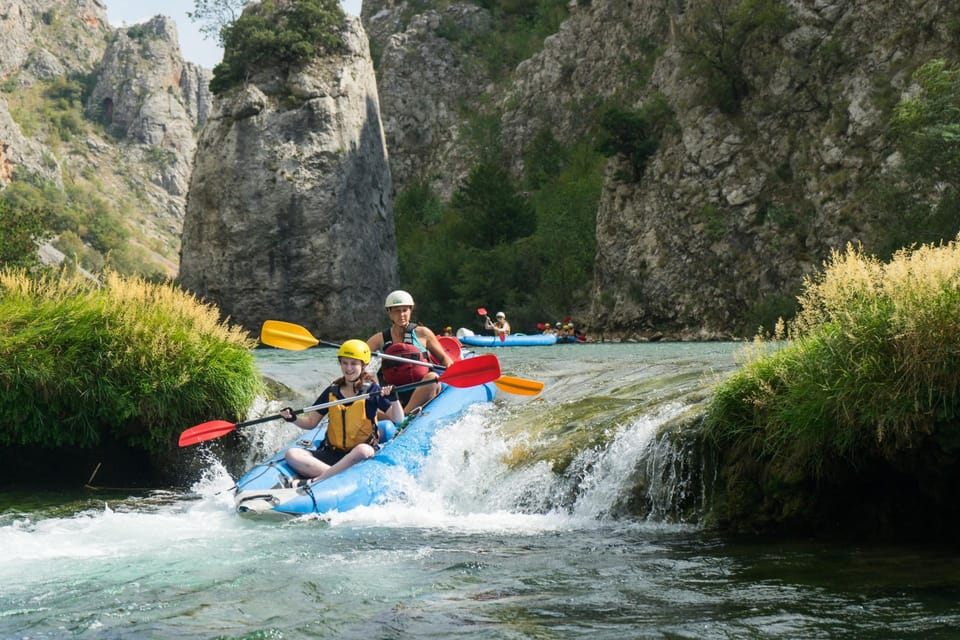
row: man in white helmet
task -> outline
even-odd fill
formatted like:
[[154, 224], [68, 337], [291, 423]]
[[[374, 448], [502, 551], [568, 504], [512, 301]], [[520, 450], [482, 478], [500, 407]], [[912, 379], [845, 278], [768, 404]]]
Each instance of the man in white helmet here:
[[[385, 359], [381, 361], [380, 375], [384, 382], [397, 386], [437, 378], [438, 374], [427, 366], [431, 354], [436, 363], [444, 367], [452, 365], [454, 361], [445, 351], [434, 333], [427, 327], [413, 323], [411, 319], [414, 303], [412, 296], [405, 290], [395, 290], [387, 295], [384, 305], [392, 323], [389, 328], [370, 337], [367, 342], [371, 350], [412, 360], [421, 360], [426, 364], [422, 366]], [[405, 414], [409, 414], [425, 404], [440, 392], [440, 383], [422, 386], [400, 395]]]

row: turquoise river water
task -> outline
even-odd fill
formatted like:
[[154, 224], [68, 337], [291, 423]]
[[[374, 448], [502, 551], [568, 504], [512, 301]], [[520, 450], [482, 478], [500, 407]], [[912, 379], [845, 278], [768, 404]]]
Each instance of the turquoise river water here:
[[[635, 344], [596, 344], [498, 349], [504, 374], [543, 381], [547, 388], [536, 398], [500, 394], [494, 404], [475, 408], [440, 433], [420, 479], [397, 478], [406, 485], [404, 501], [327, 516], [265, 522], [240, 518], [233, 510], [230, 488], [238, 472], [209, 452], [205, 471], [189, 488], [150, 492], [0, 493], [0, 639], [109, 638], [382, 639], [421, 638], [495, 639], [756, 638], [960, 638], [960, 555], [951, 548], [724, 538], [702, 531], [695, 518], [677, 518], [671, 504], [689, 488], [681, 474], [649, 485], [650, 518], [616, 516], [640, 474], [673, 458], [651, 439], [658, 425], [702, 403], [716, 379], [738, 366], [740, 344]], [[256, 351], [261, 371], [295, 388], [307, 405], [337, 371], [332, 349], [299, 352]], [[579, 451], [565, 474], [557, 474], [549, 463], [511, 464], [511, 450], [545, 446], [542, 423], [587, 425], [606, 434], [602, 444]], [[248, 428], [249, 463], [276, 450], [296, 434], [288, 424], [276, 422]], [[274, 403], [253, 408], [256, 415], [276, 412]]]

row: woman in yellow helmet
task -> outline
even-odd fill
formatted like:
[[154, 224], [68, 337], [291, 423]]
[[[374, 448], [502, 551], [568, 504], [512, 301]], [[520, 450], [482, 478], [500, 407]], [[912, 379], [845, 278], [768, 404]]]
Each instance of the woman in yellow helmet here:
[[371, 351], [365, 341], [354, 339], [343, 342], [337, 353], [342, 375], [323, 391], [313, 404], [319, 404], [366, 394], [374, 394], [361, 401], [333, 406], [296, 416], [287, 407], [280, 411], [280, 416], [304, 430], [314, 429], [325, 414], [329, 418], [324, 444], [314, 451], [291, 447], [284, 456], [292, 470], [314, 482], [321, 481], [373, 456], [381, 443], [389, 439], [378, 427], [376, 419], [378, 408], [396, 425], [404, 420], [404, 411], [392, 384], [381, 388], [365, 369], [371, 358]]

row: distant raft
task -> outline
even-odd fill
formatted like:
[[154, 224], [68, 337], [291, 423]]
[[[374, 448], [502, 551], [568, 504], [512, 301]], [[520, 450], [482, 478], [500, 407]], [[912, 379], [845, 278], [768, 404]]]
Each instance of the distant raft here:
[[241, 515], [258, 516], [267, 515], [292, 516], [338, 512], [385, 502], [396, 496], [392, 482], [398, 466], [414, 477], [418, 476], [423, 463], [430, 451], [436, 431], [457, 419], [473, 404], [493, 401], [497, 388], [492, 382], [487, 384], [463, 388], [445, 385], [439, 394], [425, 406], [420, 414], [410, 419], [403, 430], [380, 449], [374, 457], [355, 465], [332, 477], [305, 488], [291, 488], [290, 483], [297, 476], [284, 460], [285, 450], [291, 447], [305, 447], [314, 449], [323, 443], [327, 423], [326, 418], [314, 429], [299, 437], [284, 449], [251, 469], [238, 481], [234, 498], [236, 509]]
[[457, 332], [457, 336], [461, 343], [476, 347], [505, 347], [528, 346], [545, 346], [554, 345], [557, 341], [557, 336], [552, 334], [529, 334], [517, 333], [511, 334], [502, 339], [497, 336], [476, 335], [469, 331], [461, 329]]

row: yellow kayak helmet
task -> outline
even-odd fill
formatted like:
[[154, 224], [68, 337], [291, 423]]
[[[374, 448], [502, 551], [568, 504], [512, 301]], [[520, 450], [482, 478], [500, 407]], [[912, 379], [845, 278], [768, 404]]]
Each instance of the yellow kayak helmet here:
[[371, 352], [369, 347], [366, 342], [358, 339], [351, 339], [343, 343], [340, 347], [337, 354], [338, 357], [346, 357], [359, 360], [365, 364], [369, 364], [371, 357]]

